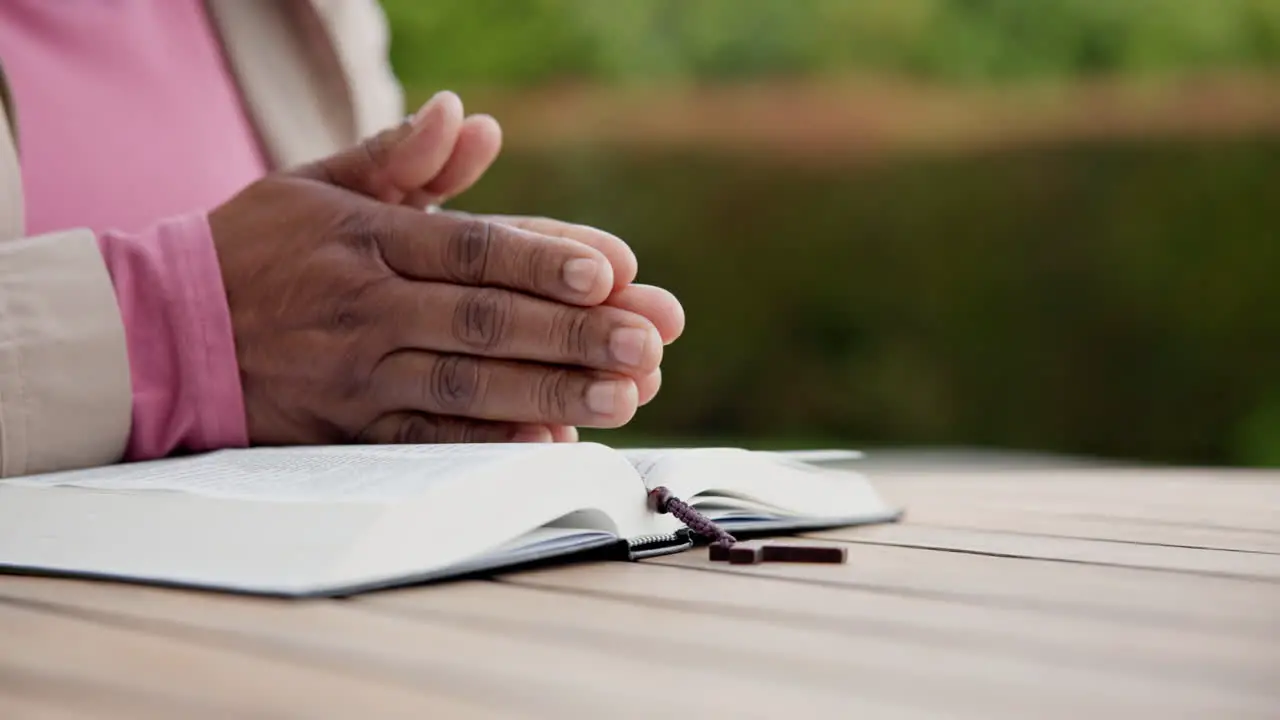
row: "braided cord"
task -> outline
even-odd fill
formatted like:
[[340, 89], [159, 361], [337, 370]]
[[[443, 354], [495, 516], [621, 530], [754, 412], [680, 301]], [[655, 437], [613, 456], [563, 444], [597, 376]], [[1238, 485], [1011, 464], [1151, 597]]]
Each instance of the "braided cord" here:
[[650, 507], [658, 513], [670, 513], [695, 532], [726, 548], [738, 542], [735, 538], [709, 518], [675, 496], [665, 486], [660, 486], [650, 491], [649, 495]]

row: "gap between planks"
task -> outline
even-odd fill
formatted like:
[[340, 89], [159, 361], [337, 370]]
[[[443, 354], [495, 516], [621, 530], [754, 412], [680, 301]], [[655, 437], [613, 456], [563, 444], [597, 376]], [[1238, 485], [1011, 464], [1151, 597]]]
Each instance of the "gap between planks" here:
[[1195, 523], [1039, 509], [1018, 509], [997, 504], [993, 506], [969, 502], [938, 502], [937, 498], [915, 501], [898, 496], [895, 500], [907, 509], [906, 523], [911, 525], [998, 532], [1017, 532], [1079, 539], [1219, 550], [1280, 554], [1280, 530], [1268, 532], [1255, 528], [1235, 528], [1203, 523]]
[[892, 596], [942, 599], [992, 609], [1019, 609], [1041, 611], [1048, 620], [1065, 615], [1081, 615], [1174, 630], [1183, 627], [1222, 634], [1274, 636], [1280, 623], [1280, 585], [1214, 576], [1158, 572], [1106, 565], [1078, 564], [976, 554], [945, 552], [891, 544], [849, 543], [805, 538], [802, 543], [837, 543], [847, 548], [847, 562], [842, 565], [815, 565], [780, 563], [737, 565], [708, 562], [706, 549], [648, 559], [644, 563], [709, 573], [768, 578], [836, 589], [874, 592]]
[[[1009, 527], [988, 518], [986, 522], [972, 524], [922, 521], [917, 517], [910, 525], [914, 527], [935, 528], [948, 531], [980, 531], [995, 534], [1051, 538], [1057, 540], [1080, 540], [1097, 542], [1197, 550], [1206, 550], [1280, 556], [1280, 543], [1265, 543], [1265, 547], [1259, 547], [1254, 543], [1236, 541], [1230, 544], [1214, 545], [1196, 541], [1175, 542], [1167, 540], [1149, 540], [1130, 537], [1109, 537], [1117, 533], [1104, 531], [1090, 534], [1073, 534], [1071, 530], [1055, 532], [1049, 530], [1050, 527], [1060, 527], [1042, 515], [1040, 523], [1025, 523], [1023, 527]], [[1038, 524], [1034, 530], [1024, 526], [1030, 524]], [[1239, 547], [1246, 543], [1249, 547]]]
[[803, 534], [807, 537], [845, 543], [901, 547], [948, 553], [960, 553], [1021, 560], [1105, 566], [1132, 570], [1225, 578], [1280, 585], [1280, 555], [1114, 542], [1009, 532], [1005, 533], [916, 525], [907, 523], [835, 530]]

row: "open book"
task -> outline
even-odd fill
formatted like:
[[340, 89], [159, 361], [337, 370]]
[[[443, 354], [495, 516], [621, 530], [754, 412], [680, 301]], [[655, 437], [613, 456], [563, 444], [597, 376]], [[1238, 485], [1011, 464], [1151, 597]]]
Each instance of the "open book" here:
[[283, 596], [337, 595], [503, 568], [532, 561], [613, 547], [624, 559], [684, 550], [695, 540], [676, 518], [648, 509], [647, 490], [660, 484], [732, 532], [770, 532], [891, 521], [899, 516], [859, 474], [822, 467], [811, 457], [733, 449], [617, 450], [593, 443], [547, 444], [255, 448], [0, 481], [0, 569], [89, 576]]

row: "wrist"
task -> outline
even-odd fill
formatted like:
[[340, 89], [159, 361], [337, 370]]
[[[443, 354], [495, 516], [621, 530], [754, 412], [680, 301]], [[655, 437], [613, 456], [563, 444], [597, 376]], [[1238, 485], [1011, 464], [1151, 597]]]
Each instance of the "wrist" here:
[[142, 460], [163, 457], [178, 451], [203, 451], [247, 445], [247, 430], [232, 327], [222, 278], [207, 217], [201, 213], [167, 219], [140, 233], [106, 232], [97, 238], [112, 279], [125, 328], [133, 390], [133, 422], [125, 459]]

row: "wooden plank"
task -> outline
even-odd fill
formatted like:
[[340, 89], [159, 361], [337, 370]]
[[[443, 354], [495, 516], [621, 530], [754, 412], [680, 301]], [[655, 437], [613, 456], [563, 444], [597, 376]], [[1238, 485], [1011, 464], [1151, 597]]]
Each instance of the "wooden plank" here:
[[[879, 487], [897, 503], [907, 508], [910, 523], [1011, 531], [1156, 544], [1280, 553], [1280, 518], [1275, 519], [1273, 528], [1241, 527], [1240, 512], [1257, 503], [1275, 502], [1269, 483], [1220, 481], [1213, 485], [1188, 480], [1175, 485], [1176, 493], [1168, 492], [1169, 482], [1152, 481], [1149, 475], [1124, 475], [1103, 484], [1087, 476], [1062, 477], [1037, 475], [996, 476], [949, 473], [925, 475], [891, 475], [880, 479]], [[1197, 500], [1190, 517], [1182, 502], [1172, 514], [1167, 506], [1181, 498], [1202, 498], [1207, 494], [1219, 504], [1209, 513], [1203, 500]], [[1165, 508], [1152, 510], [1151, 500], [1160, 496], [1165, 500]]]
[[[1263, 714], [1280, 700], [1280, 690], [1263, 675], [1280, 653], [1262, 643], [1219, 643], [1200, 661], [1179, 665], [1169, 662], [1163, 651], [1179, 649], [1154, 634], [1143, 662], [1118, 663], [1098, 652], [1135, 639], [1115, 634], [1081, 654], [1082, 644], [1066, 640], [1082, 626], [1057, 631], [1058, 647], [1036, 647], [1018, 635], [1029, 628], [1012, 618], [950, 613], [949, 622], [920, 616], [927, 611], [949, 611], [945, 604], [887, 609], [886, 598], [870, 596], [858, 627], [830, 622], [795, 623], [784, 606], [781, 618], [743, 598], [755, 614], [737, 614], [715, 601], [666, 606], [642, 600], [540, 591], [519, 593], [496, 585], [473, 585], [461, 594], [418, 589], [369, 596], [360, 602], [429, 618], [500, 629], [510, 634], [608, 647], [631, 656], [646, 656], [658, 663], [705, 665], [739, 676], [741, 683], [825, 691], [842, 690], [857, 697], [913, 704], [933, 714], [1018, 717], [1055, 715], [1069, 717], [1106, 715], [1126, 717], [1189, 712]], [[650, 587], [684, 581], [680, 575], [635, 565], [623, 567]], [[845, 609], [861, 600], [851, 593], [831, 594]], [[1013, 623], [1001, 641], [990, 630]], [[975, 620], [989, 632], [974, 632], [965, 626]], [[922, 682], [928, 682], [929, 693], [918, 693]], [[523, 575], [509, 579], [519, 585]]]
[[[553, 637], [519, 637], [503, 627], [463, 626], [454, 620], [388, 614], [363, 601], [273, 602], [220, 595], [188, 593], [144, 587], [15, 577], [0, 583], [0, 597], [16, 597], [90, 611], [181, 640], [226, 643], [259, 657], [286, 658], [315, 665], [361, 669], [385, 681], [447, 687], [451, 693], [520, 714], [544, 717], [650, 717], [667, 711], [655, 705], [664, 696], [654, 688], [698, 688], [677, 702], [689, 711], [729, 717], [768, 717], [799, 708], [830, 714], [863, 709], [876, 717], [912, 719], [932, 716], [908, 707], [852, 696], [840, 689], [820, 693], [811, 688], [771, 688], [760, 682], [747, 684], [713, 666], [681, 665], [666, 647], [658, 658], [624, 647], [556, 642]], [[468, 582], [434, 586], [431, 592], [443, 594], [465, 592]]]
[[1162, 469], [1158, 470], [1090, 470], [951, 472], [883, 472], [870, 475], [877, 488], [890, 498], [906, 506], [910, 515], [911, 507], [981, 507], [1015, 513], [1037, 511], [1058, 514], [1118, 514], [1137, 519], [1264, 532], [1270, 534], [1280, 533], [1280, 471], [1209, 471]]
[[83, 617], [39, 609], [40, 605], [12, 601], [0, 602], [0, 663], [42, 673], [143, 694], [228, 715], [306, 715], [414, 717], [437, 713], [451, 717], [489, 717], [493, 714], [479, 711], [475, 706], [356, 675], [300, 666], [219, 647], [203, 645], [93, 621]]
[[997, 533], [980, 530], [918, 526], [909, 523], [847, 528], [810, 534], [811, 537], [855, 543], [890, 545], [931, 550], [943, 550], [1015, 558], [1058, 561], [1165, 571], [1217, 575], [1280, 583], [1280, 555], [1103, 541], [1027, 534]]
[[[1090, 616], [1167, 629], [1193, 628], [1216, 633], [1274, 636], [1280, 623], [1276, 609], [1280, 604], [1280, 585], [1236, 579], [1138, 570], [1115, 567], [941, 552], [900, 546], [834, 543], [848, 548], [848, 561], [842, 565], [814, 565], [775, 563], [735, 566], [707, 561], [705, 550], [655, 558], [643, 562], [708, 572], [764, 577], [838, 588], [855, 588], [897, 596], [929, 597], [991, 608], [1017, 608], [1039, 611], [1051, 620], [1063, 615]], [[805, 540], [811, 544], [831, 541]]]
[[1280, 649], [1274, 624], [1271, 633], [1227, 633], [1186, 623], [1174, 626], [1133, 622], [1124, 617], [1065, 613], [1056, 608], [991, 606], [944, 596], [912, 596], [848, 586], [800, 583], [732, 570], [700, 573], [686, 567], [654, 567], [642, 573], [627, 564], [595, 568], [563, 568], [507, 576], [502, 582], [696, 611], [717, 616], [747, 617], [806, 628], [821, 628], [839, 635], [884, 637], [895, 642], [959, 647], [969, 654], [1001, 654], [1068, 664], [1074, 662], [1119, 671], [1154, 672], [1224, 678], [1228, 684], [1267, 669], [1266, 677], [1280, 679]]
[[1280, 533], [1153, 521], [1121, 516], [1066, 514], [1036, 510], [1012, 510], [960, 503], [939, 503], [936, 498], [915, 501], [900, 494], [898, 498], [910, 511], [908, 524], [912, 526], [937, 527], [1049, 536], [1061, 538], [1082, 539], [1280, 555]]
[[83, 709], [71, 708], [51, 700], [11, 695], [0, 692], [0, 717], [10, 720], [101, 720], [105, 718], [124, 717], [118, 714], [110, 714]]
[[[386, 657], [416, 656], [424, 651], [439, 657], [443, 647], [446, 663], [458, 659], [458, 642], [443, 642], [438, 633], [427, 637], [420, 628], [402, 623], [353, 618], [344, 603], [296, 604], [253, 601], [224, 596], [186, 595], [171, 591], [105, 584], [53, 581], [34, 578], [15, 578], [0, 585], [0, 594], [21, 594], [27, 598], [67, 603], [98, 611], [119, 612], [136, 621], [168, 622], [176, 619], [194, 629], [230, 631], [258, 653], [272, 649], [262, 643], [276, 643], [276, 649], [304, 654], [314, 661], [317, 653], [325, 649], [345, 655], [346, 662], [385, 671]], [[825, 624], [805, 630], [822, 638], [838, 641], [839, 648], [848, 654], [845, 665], [855, 661], [873, 666], [845, 672], [841, 683], [873, 698], [876, 693], [861, 687], [889, 670], [899, 674], [918, 667], [930, 667], [926, 657], [935, 657], [929, 648], [940, 640], [938, 634], [920, 633], [914, 642], [904, 645], [901, 636], [885, 636], [860, 628], [837, 628], [835, 634]], [[628, 661], [643, 660], [648, 665], [657, 665], [690, 683], [706, 668], [682, 668], [676, 660], [721, 668], [724, 654], [734, 655], [742, 649], [730, 644], [710, 660], [694, 655], [676, 640], [664, 640], [644, 653], [629, 642], [607, 637], [596, 650], [624, 655], [623, 659], [593, 657], [588, 663], [605, 669], [604, 692], [630, 671], [657, 678], [655, 671], [627, 669]], [[554, 659], [539, 682], [551, 694], [571, 695], [573, 686], [565, 687], [564, 680], [582, 676], [578, 671], [566, 673], [585, 661], [566, 662], [555, 652], [542, 651], [528, 658], [527, 647], [546, 648], [565, 641], [563, 637], [527, 637], [526, 653], [515, 657], [500, 651], [481, 658], [479, 664], [494, 671], [487, 675], [482, 667], [477, 673], [483, 683], [499, 694], [509, 691], [511, 684], [504, 664], [515, 661], [523, 669]], [[951, 683], [960, 687], [960, 697], [986, 698], [987, 705], [971, 700], [977, 716], [997, 715], [997, 707], [1021, 707], [1020, 701], [1002, 698], [1012, 677], [1036, 678], [1035, 667], [1018, 654], [984, 666], [988, 682], [966, 691], [966, 674]], [[512, 608], [536, 629], [558, 636], [563, 632], [544, 607], [516, 597], [494, 597], [491, 606]], [[642, 623], [613, 616], [597, 608], [568, 607], [556, 602], [551, 607], [564, 607], [572, 617], [596, 617], [606, 624], [635, 629], [642, 635], [649, 635], [655, 627], [668, 627], [665, 617]], [[452, 606], [478, 606], [466, 584], [453, 584], [424, 590], [434, 602], [445, 602]], [[972, 648], [944, 651], [942, 665], [952, 676], [974, 665]], [[728, 637], [760, 638], [758, 622], [748, 627], [723, 629], [711, 634], [713, 650]], [[616, 569], [648, 573], [673, 571], [636, 565], [612, 565], [577, 568], [586, 571]], [[326, 622], [298, 624], [298, 618], [321, 610], [326, 616]], [[488, 631], [511, 637], [511, 628], [486, 621], [480, 626]], [[460, 624], [453, 616], [434, 619], [456, 630]], [[787, 676], [786, 667], [767, 672], [775, 680]], [[700, 628], [709, 621], [705, 615], [689, 622]], [[798, 658], [785, 656], [784, 666], [795, 668]], [[794, 701], [802, 704], [813, 701], [808, 691]], [[1043, 672], [1043, 678], [1058, 678], [1059, 668]], [[626, 690], [623, 700], [643, 702]], [[906, 674], [908, 688], [918, 681], [913, 674]], [[1249, 698], [1248, 687], [1231, 688]], [[1006, 670], [1021, 668], [1022, 675], [1008, 675]], [[544, 710], [548, 704], [534, 700], [533, 706]], [[956, 695], [939, 694], [940, 698], [958, 701]], [[939, 671], [935, 667], [928, 682], [933, 683]], [[758, 594], [750, 591], [739, 594], [746, 599]], [[743, 680], [739, 678], [727, 685], [730, 690]], [[766, 643], [776, 640], [776, 635], [764, 635]], [[808, 664], [826, 665], [826, 660], [814, 660]], [[1186, 706], [1206, 707], [1204, 700]], [[765, 626], [776, 625], [776, 618], [769, 618]], [[336, 616], [329, 614], [334, 608], [343, 612]], [[901, 676], [897, 684], [884, 687], [902, 687]], [[724, 626], [724, 622], [712, 622], [716, 628]], [[474, 641], [468, 641], [464, 647], [475, 647]], [[916, 651], [904, 657], [904, 649]], [[564, 711], [548, 715], [567, 716]], [[712, 621], [723, 614], [710, 614]], [[335, 638], [333, 628], [342, 630]], [[582, 640], [569, 637], [576, 645]], [[356, 604], [382, 596], [375, 595]], [[594, 708], [609, 706], [607, 701]]]
[[1249, 528], [1219, 524], [1212, 519], [1198, 520], [1181, 520], [1134, 516], [1125, 509], [1113, 509], [1105, 511], [1097, 510], [1088, 513], [1084, 511], [1068, 513], [1063, 513], [1064, 516], [1106, 521], [1119, 521], [1128, 523], [1201, 529], [1205, 528], [1245, 534], [1255, 536], [1280, 536], [1280, 531], [1262, 528]]
[[182, 700], [132, 692], [119, 687], [88, 682], [72, 677], [35, 672], [19, 659], [6, 662], [0, 660], [0, 717], [7, 718], [40, 717], [93, 718], [97, 720], [113, 718], [180, 717], [191, 720], [221, 717], [217, 713]]

